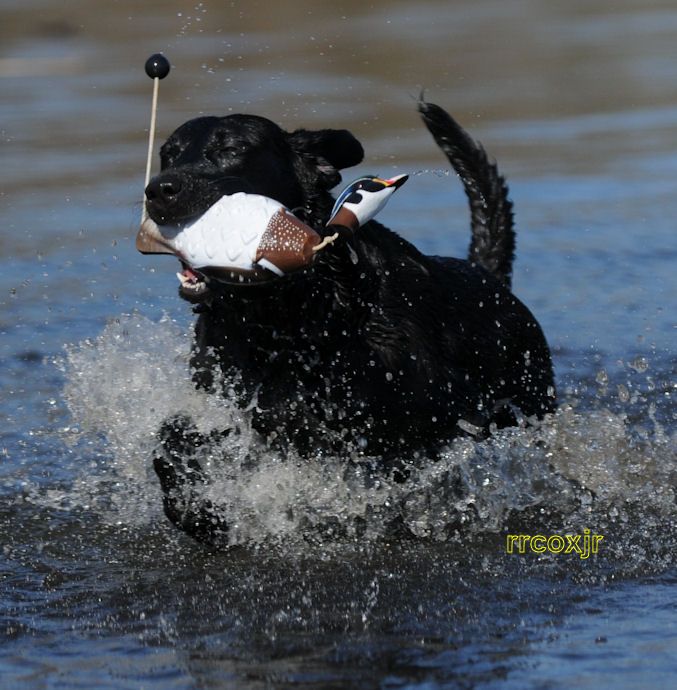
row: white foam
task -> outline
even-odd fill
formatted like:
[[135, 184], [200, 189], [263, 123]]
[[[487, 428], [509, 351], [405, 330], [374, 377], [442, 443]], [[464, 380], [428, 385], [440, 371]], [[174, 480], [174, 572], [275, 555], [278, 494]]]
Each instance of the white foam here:
[[[190, 414], [202, 432], [235, 427], [239, 430], [201, 460], [208, 465], [212, 481], [204, 491], [230, 523], [232, 543], [297, 542], [339, 534], [374, 540], [385, 534], [387, 524], [397, 520], [414, 535], [433, 540], [453, 539], [455, 530], [500, 531], [511, 512], [542, 505], [561, 510], [575, 521], [588, 519], [591, 511], [621, 510], [630, 501], [668, 516], [675, 513], [675, 490], [669, 479], [675, 465], [665, 461], [674, 443], [658, 425], [642, 439], [634, 433], [624, 414], [602, 409], [581, 412], [566, 403], [537, 429], [505, 429], [482, 442], [459, 438], [435, 460], [423, 461], [401, 485], [387, 479], [372, 481], [362, 465], [347, 465], [342, 457], [307, 460], [292, 456], [284, 457], [261, 447], [249, 426], [249, 413], [238, 408], [232, 400], [196, 391], [189, 377], [188, 362], [191, 338], [167, 318], [155, 323], [137, 314], [114, 319], [97, 339], [69, 347], [62, 366], [67, 379], [64, 395], [77, 427], [77, 452], [82, 455], [83, 472], [68, 500], [99, 509], [105, 521], [141, 525], [160, 517], [161, 496], [151, 462], [158, 429], [165, 418], [180, 412]], [[107, 458], [94, 472], [90, 466], [93, 456]], [[570, 478], [596, 494], [578, 491]]]

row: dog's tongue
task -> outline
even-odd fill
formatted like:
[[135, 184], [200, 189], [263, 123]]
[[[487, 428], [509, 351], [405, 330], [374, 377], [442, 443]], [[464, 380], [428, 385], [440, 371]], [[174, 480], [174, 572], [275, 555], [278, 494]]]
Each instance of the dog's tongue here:
[[200, 277], [188, 267], [185, 267], [183, 271], [180, 274], [180, 280], [183, 282], [187, 281], [192, 282], [198, 282], [200, 279]]

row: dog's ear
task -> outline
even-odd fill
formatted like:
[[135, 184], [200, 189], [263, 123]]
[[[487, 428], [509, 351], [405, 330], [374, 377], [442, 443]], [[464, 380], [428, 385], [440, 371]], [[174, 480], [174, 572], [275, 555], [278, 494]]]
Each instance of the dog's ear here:
[[292, 148], [316, 169], [322, 183], [328, 189], [333, 187], [341, 181], [339, 170], [356, 165], [361, 162], [364, 156], [364, 151], [362, 145], [349, 131], [329, 129], [314, 131], [299, 129], [289, 135], [289, 141]]

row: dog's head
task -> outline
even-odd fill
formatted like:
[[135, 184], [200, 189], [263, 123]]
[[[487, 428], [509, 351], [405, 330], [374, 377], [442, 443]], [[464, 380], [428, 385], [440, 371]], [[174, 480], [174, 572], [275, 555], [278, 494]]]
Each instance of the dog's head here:
[[326, 129], [317, 131], [299, 130], [288, 133], [264, 117], [235, 114], [223, 117], [202, 117], [188, 121], [177, 129], [161, 147], [161, 173], [150, 181], [145, 191], [148, 214], [158, 224], [171, 225], [199, 217], [224, 195], [240, 192], [262, 195], [276, 200], [291, 209], [303, 208], [311, 224], [326, 221], [332, 202], [329, 190], [341, 181], [339, 170], [358, 164], [363, 158], [362, 146], [349, 131]]

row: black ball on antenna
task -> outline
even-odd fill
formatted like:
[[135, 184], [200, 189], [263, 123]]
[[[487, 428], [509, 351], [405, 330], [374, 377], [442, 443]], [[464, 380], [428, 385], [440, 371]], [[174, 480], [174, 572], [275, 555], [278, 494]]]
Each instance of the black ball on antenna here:
[[156, 53], [149, 57], [145, 64], [145, 71], [148, 76], [154, 80], [154, 78], [163, 79], [169, 74], [170, 68], [170, 64], [166, 57], [160, 53]]

